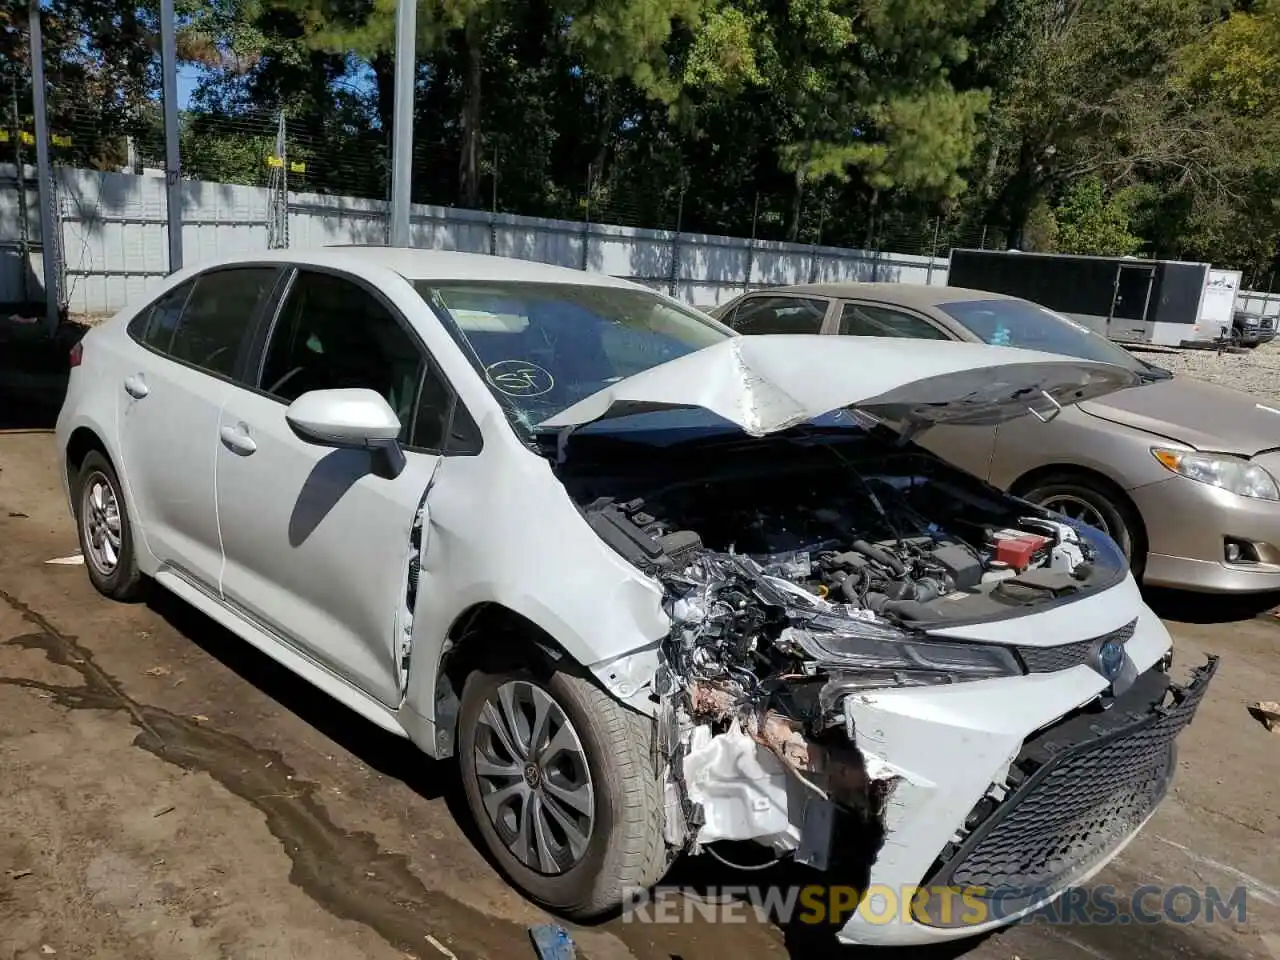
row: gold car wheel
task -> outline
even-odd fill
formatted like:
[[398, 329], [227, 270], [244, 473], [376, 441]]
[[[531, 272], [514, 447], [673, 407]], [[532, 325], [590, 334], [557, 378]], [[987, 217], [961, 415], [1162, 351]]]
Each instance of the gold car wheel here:
[[1114, 539], [1116, 535], [1100, 511], [1090, 503], [1078, 497], [1068, 494], [1051, 495], [1040, 503], [1044, 508], [1060, 514], [1070, 519], [1087, 524], [1106, 533]]

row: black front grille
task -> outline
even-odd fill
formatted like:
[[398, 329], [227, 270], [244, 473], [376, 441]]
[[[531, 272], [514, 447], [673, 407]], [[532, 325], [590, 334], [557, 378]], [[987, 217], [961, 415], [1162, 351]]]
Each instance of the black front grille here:
[[1018, 646], [1017, 651], [1029, 673], [1045, 673], [1061, 671], [1082, 664], [1091, 665], [1093, 652], [1105, 642], [1113, 641], [1125, 644], [1134, 634], [1137, 623], [1136, 619], [1124, 626], [1100, 636], [1052, 647]]
[[[965, 827], [973, 831], [958, 844], [949, 845], [925, 887], [968, 888], [970, 894], [990, 899], [989, 908], [1005, 918], [1057, 891], [1099, 861], [1142, 824], [1165, 795], [1175, 769], [1175, 739], [1193, 717], [1218, 663], [1212, 657], [1187, 686], [1169, 685], [1167, 675], [1152, 669], [1105, 711], [1079, 713], [1029, 739], [1012, 766], [1004, 800], [997, 804], [986, 798], [975, 807]], [[937, 914], [939, 897], [919, 903], [920, 919], [936, 926], [953, 926], [959, 919]]]

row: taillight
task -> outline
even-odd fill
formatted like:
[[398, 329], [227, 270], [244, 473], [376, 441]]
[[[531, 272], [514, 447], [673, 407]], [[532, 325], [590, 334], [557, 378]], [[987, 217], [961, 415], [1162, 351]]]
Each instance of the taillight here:
[[69, 359], [70, 366], [74, 368], [81, 364], [83, 357], [83, 343], [78, 341], [70, 350]]

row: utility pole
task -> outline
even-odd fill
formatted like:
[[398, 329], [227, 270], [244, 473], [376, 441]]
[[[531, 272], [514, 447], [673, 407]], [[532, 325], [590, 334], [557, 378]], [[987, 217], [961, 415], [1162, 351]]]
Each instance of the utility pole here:
[[166, 155], [166, 188], [169, 273], [179, 270], [183, 267], [183, 222], [177, 94], [176, 41], [176, 26], [173, 0], [160, 0], [163, 114]]
[[390, 245], [397, 247], [411, 246], [410, 219], [414, 100], [416, 70], [416, 0], [398, 0], [396, 22], [392, 168], [392, 187], [390, 205]]
[[22, 301], [31, 300], [28, 265], [31, 250], [29, 213], [27, 199], [25, 164], [22, 147], [21, 124], [17, 95], [17, 86], [15, 82], [11, 87], [12, 124], [17, 191], [20, 260], [22, 279]]
[[930, 248], [928, 270], [926, 284], [931, 284], [934, 267], [934, 262], [937, 255], [937, 247], [939, 235], [941, 218], [939, 215], [935, 220], [933, 235], [933, 240]]
[[[29, 42], [33, 88], [33, 99], [41, 230], [41, 253], [46, 302], [47, 333], [52, 337], [59, 323], [59, 297], [57, 259], [60, 247], [55, 231], [53, 181], [50, 161], [41, 18], [39, 0], [29, 0]], [[17, 174], [20, 194], [25, 188], [20, 165]]]

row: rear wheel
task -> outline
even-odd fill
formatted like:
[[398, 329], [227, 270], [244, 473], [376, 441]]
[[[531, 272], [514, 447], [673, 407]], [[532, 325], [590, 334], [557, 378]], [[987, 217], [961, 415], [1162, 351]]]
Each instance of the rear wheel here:
[[86, 455], [78, 472], [75, 498], [77, 526], [81, 549], [90, 580], [98, 591], [115, 600], [130, 601], [140, 597], [143, 589], [143, 577], [137, 566], [131, 526], [120, 483], [114, 467], [100, 451], [93, 450]]
[[572, 918], [585, 919], [617, 907], [631, 891], [651, 886], [661, 878], [669, 862], [663, 836], [662, 784], [651, 761], [652, 720], [622, 706], [592, 682], [568, 671], [530, 666], [492, 673], [477, 670], [468, 675], [460, 702], [458, 752], [467, 804], [491, 855], [515, 885], [536, 902]]
[[1061, 473], [1043, 477], [1035, 482], [1022, 496], [1029, 501], [1068, 518], [1098, 529], [1110, 536], [1128, 557], [1134, 577], [1140, 579], [1145, 565], [1146, 549], [1141, 521], [1123, 496], [1106, 481], [1081, 474]]

